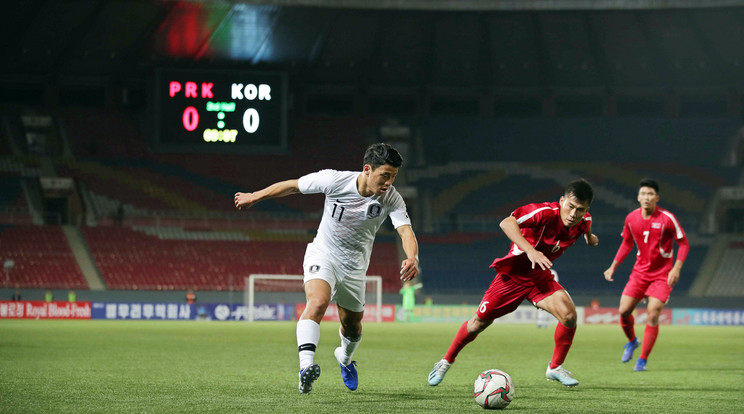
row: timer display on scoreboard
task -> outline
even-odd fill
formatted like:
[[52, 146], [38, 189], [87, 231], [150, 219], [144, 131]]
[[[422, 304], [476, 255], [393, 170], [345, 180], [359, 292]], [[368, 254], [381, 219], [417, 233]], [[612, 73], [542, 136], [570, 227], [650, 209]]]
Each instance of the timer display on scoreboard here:
[[156, 142], [162, 147], [178, 148], [186, 146], [199, 150], [233, 151], [239, 148], [245, 150], [283, 150], [286, 145], [286, 76], [282, 73], [253, 72], [190, 71], [162, 70], [157, 73], [155, 98], [156, 110]]

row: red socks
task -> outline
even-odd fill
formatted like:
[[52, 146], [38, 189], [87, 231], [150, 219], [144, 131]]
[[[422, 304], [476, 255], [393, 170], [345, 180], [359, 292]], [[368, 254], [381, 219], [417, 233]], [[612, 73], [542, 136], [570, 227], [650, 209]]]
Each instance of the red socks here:
[[555, 345], [553, 356], [550, 365], [550, 369], [554, 369], [563, 363], [571, 346], [577, 328], [569, 328], [558, 322], [554, 335]]
[[634, 317], [632, 314], [627, 318], [620, 317], [620, 323], [623, 330], [629, 342], [634, 340], [636, 337], [634, 329]]
[[659, 330], [659, 326], [654, 326], [646, 325], [644, 332], [642, 347], [640, 358], [647, 359], [656, 341], [658, 334]]
[[465, 321], [460, 327], [447, 352], [443, 358], [452, 364], [455, 360], [455, 359], [459, 353], [466, 345], [474, 340], [477, 336], [477, 334], [472, 334], [468, 333], [467, 328], [468, 321]]

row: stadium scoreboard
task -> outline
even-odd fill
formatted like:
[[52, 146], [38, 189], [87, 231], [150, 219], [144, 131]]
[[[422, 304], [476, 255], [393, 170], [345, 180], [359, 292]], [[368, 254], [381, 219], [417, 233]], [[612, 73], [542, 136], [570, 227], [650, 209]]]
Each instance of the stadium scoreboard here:
[[286, 146], [286, 98], [287, 94], [286, 77], [285, 73], [161, 70], [156, 74], [155, 89], [155, 145], [162, 149], [226, 152], [245, 152], [282, 151]]

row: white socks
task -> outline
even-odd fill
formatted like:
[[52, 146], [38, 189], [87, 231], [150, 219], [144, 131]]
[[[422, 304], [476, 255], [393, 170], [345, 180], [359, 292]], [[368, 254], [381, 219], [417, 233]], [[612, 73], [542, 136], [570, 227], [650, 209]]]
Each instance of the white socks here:
[[313, 363], [316, 347], [319, 341], [320, 331], [320, 325], [311, 319], [305, 319], [298, 321], [296, 332], [299, 356], [299, 364], [301, 370]]
[[339, 327], [339, 335], [341, 339], [341, 351], [336, 354], [338, 361], [345, 366], [350, 364], [352, 360], [353, 354], [356, 349], [361, 341], [361, 335], [356, 341], [352, 341], [341, 333], [341, 327]]
[[[313, 363], [317, 345], [319, 341], [320, 333], [320, 325], [311, 319], [304, 319], [297, 322], [296, 332], [299, 356], [300, 371], [301, 370]], [[341, 334], [341, 327], [339, 327], [339, 335], [341, 339], [341, 346], [334, 353], [339, 363], [346, 365], [350, 365], [354, 353], [361, 341], [361, 335], [355, 342]]]

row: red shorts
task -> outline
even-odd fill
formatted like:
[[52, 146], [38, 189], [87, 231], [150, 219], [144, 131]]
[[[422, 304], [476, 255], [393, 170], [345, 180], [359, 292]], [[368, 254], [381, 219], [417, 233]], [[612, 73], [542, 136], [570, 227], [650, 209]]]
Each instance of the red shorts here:
[[640, 300], [647, 296], [656, 298], [665, 303], [667, 303], [673, 288], [667, 285], [668, 277], [658, 277], [650, 279], [645, 278], [645, 275], [640, 273], [632, 272], [622, 294]]
[[538, 284], [526, 286], [515, 282], [507, 275], [499, 273], [494, 279], [488, 289], [485, 293], [476, 313], [477, 317], [484, 320], [494, 320], [502, 316], [512, 312], [526, 299], [535, 304], [557, 291], [565, 289], [560, 284], [552, 279], [543, 281]]

